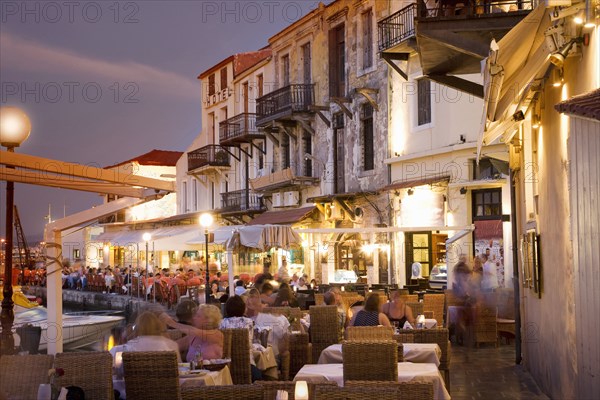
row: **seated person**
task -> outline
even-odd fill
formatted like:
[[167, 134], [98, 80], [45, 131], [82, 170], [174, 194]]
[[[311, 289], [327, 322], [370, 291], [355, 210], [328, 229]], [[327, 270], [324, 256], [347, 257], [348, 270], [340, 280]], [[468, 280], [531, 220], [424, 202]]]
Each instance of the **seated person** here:
[[244, 281], [240, 279], [239, 278], [236, 282], [235, 287], [234, 294], [238, 296], [240, 296], [244, 294], [246, 290], [246, 289], [244, 285]]
[[344, 336], [344, 329], [349, 325], [350, 320], [346, 311], [341, 303], [341, 296], [333, 291], [330, 291], [324, 294], [324, 301], [325, 305], [336, 305], [338, 309], [337, 311], [338, 315], [338, 320], [339, 340], [343, 340]]
[[411, 308], [402, 300], [401, 293], [399, 290], [394, 290], [391, 295], [391, 301], [387, 303], [383, 304], [382, 311], [395, 326], [396, 324], [398, 328], [402, 329], [407, 321], [414, 327], [416, 327], [415, 323], [415, 319]]
[[198, 308], [198, 306], [193, 300], [185, 299], [178, 304], [176, 308], [176, 315], [178, 322], [187, 325], [193, 325], [193, 319], [196, 312]]
[[294, 293], [289, 284], [285, 283], [281, 283], [274, 302], [273, 306], [277, 307], [282, 306], [298, 307], [298, 302], [295, 297]]
[[273, 306], [275, 299], [273, 296], [273, 286], [268, 282], [266, 282], [262, 284], [261, 288], [261, 292], [260, 299], [261, 297], [261, 302], [269, 306]]
[[246, 309], [245, 316], [250, 317], [248, 318], [254, 319], [263, 309], [266, 305], [262, 303], [261, 296], [260, 292], [255, 288], [251, 288], [246, 292], [244, 296], [246, 301]]
[[201, 354], [204, 359], [219, 359], [223, 357], [223, 344], [224, 340], [223, 333], [218, 330], [222, 318], [220, 310], [216, 306], [203, 304], [198, 307], [193, 319], [191, 326], [175, 322], [167, 313], [161, 313], [160, 318], [169, 326], [175, 328], [188, 335], [177, 341], [180, 351], [186, 352], [186, 361], [190, 361], [195, 360], [197, 354]]
[[178, 343], [164, 336], [166, 329], [165, 323], [160, 320], [156, 315], [151, 312], [147, 311], [139, 315], [136, 320], [133, 331], [136, 338], [128, 341], [125, 347], [125, 351], [176, 351], [178, 362], [181, 362]]
[[381, 325], [386, 326], [392, 326], [387, 316], [381, 312], [381, 307], [379, 295], [373, 292], [367, 299], [363, 310], [358, 311], [353, 318], [350, 324], [352, 326], [377, 326]]
[[246, 305], [243, 299], [239, 296], [234, 296], [229, 298], [225, 304], [225, 309], [226, 317], [221, 321], [220, 326], [221, 329], [247, 329], [248, 331], [250, 346], [250, 359], [252, 371], [252, 380], [254, 381], [262, 379], [262, 372], [256, 367], [253, 355], [253, 348], [252, 347], [254, 331], [254, 320], [244, 316], [246, 309]]

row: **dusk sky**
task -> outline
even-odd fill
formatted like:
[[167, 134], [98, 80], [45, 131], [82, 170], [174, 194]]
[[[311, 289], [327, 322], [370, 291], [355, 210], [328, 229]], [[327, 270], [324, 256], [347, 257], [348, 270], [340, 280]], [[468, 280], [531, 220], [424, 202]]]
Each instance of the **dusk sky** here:
[[[184, 151], [201, 130], [201, 97], [198, 74], [231, 54], [256, 50], [267, 45], [269, 37], [318, 6], [318, 1], [295, 1], [58, 1], [0, 1], [0, 57], [1, 105], [19, 106], [29, 115], [33, 129], [28, 140], [15, 151], [52, 159], [104, 167], [129, 159], [155, 149]], [[81, 211], [101, 202], [100, 196], [83, 192], [15, 184], [15, 199], [27, 239], [41, 240], [49, 203], [53, 219]], [[0, 237], [5, 237], [5, 182], [0, 182]]]

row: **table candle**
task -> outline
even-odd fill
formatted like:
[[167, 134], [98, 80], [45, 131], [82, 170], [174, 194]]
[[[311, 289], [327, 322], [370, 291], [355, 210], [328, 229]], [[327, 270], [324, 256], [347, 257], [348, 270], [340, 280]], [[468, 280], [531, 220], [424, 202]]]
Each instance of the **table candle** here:
[[297, 381], [295, 385], [295, 399], [298, 400], [307, 400], [309, 399], [308, 394], [308, 389], [307, 382], [305, 381]]

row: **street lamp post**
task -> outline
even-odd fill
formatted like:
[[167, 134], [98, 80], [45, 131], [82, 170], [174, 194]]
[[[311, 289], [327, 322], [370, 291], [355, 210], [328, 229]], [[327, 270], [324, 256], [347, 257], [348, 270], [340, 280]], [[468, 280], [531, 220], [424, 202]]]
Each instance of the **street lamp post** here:
[[[12, 354], [14, 351], [14, 340], [12, 332], [12, 327], [14, 319], [12, 277], [13, 222], [14, 194], [14, 182], [7, 180], [6, 187], [6, 217], [5, 264], [5, 269], [3, 285], [3, 298], [1, 307], [2, 309], [0, 316], [2, 329], [2, 335], [1, 354]], [[14, 148], [20, 146], [29, 136], [31, 129], [31, 124], [26, 114], [18, 108], [12, 107], [2, 107], [0, 110], [0, 145], [7, 148], [8, 152], [14, 152]]]
[[209, 249], [209, 233], [208, 228], [213, 224], [213, 218], [211, 214], [207, 213], [203, 213], [200, 217], [199, 221], [201, 226], [204, 227], [205, 241], [206, 268], [205, 296], [205, 301], [208, 305], [210, 296], [209, 267], [209, 257], [208, 253]]
[[[149, 262], [148, 258], [149, 246], [149, 241], [151, 240], [151, 236], [150, 233], [144, 233], [143, 235], [143, 239], [145, 242], [145, 251], [146, 271], [146, 283], [149, 284], [149, 277], [150, 279], [149, 272]], [[144, 298], [146, 301], [147, 299], [147, 295], [145, 291]], [[147, 288], [144, 289], [147, 291]]]

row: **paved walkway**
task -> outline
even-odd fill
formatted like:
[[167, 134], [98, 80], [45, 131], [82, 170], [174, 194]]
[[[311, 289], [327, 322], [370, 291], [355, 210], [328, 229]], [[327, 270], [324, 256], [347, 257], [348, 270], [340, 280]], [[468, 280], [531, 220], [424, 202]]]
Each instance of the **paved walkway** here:
[[507, 345], [503, 343], [496, 348], [489, 344], [482, 344], [479, 349], [462, 346], [453, 343], [450, 368], [451, 374], [451, 382], [450, 393], [453, 400], [480, 399], [492, 400], [499, 399], [549, 399], [546, 395], [539, 389], [530, 374], [520, 365], [515, 365], [515, 349], [514, 344]]

